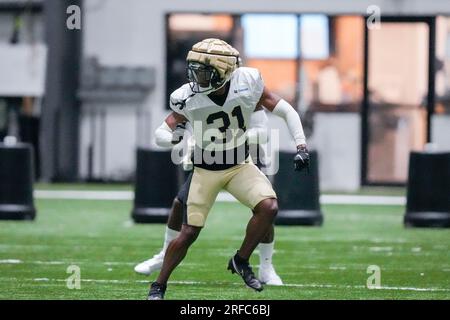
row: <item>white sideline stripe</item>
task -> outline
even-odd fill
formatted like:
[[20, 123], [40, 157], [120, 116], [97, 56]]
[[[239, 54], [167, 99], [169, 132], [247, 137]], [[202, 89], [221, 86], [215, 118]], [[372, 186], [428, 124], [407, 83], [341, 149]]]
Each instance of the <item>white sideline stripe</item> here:
[[91, 191], [69, 190], [60, 191], [58, 190], [34, 190], [34, 197], [41, 199], [57, 199], [80, 200], [134, 200], [134, 192], [130, 191]]
[[323, 204], [350, 204], [373, 205], [406, 205], [406, 197], [400, 196], [375, 196], [353, 195], [320, 195], [320, 202]]
[[[34, 193], [35, 198], [40, 199], [56, 199], [79, 200], [134, 200], [134, 191], [91, 191], [69, 190], [57, 191], [59, 190], [35, 190]], [[347, 195], [321, 195], [320, 200], [321, 204], [349, 204], [372, 205], [406, 205], [406, 198], [402, 196], [381, 196]], [[232, 195], [227, 192], [220, 192], [217, 198], [217, 201], [222, 202], [238, 202]]]
[[[360, 285], [347, 285], [325, 284], [317, 284], [313, 283], [309, 284], [300, 284], [292, 283], [282, 285], [288, 287], [311, 288], [340, 289], [357, 289], [378, 290], [411, 291], [434, 292], [450, 292], [450, 288], [426, 288], [406, 287], [386, 286], [376, 287], [372, 289], [368, 289], [366, 286]], [[116, 284], [139, 283], [149, 284], [151, 280], [129, 280], [107, 279], [81, 279], [81, 282], [94, 283], [112, 283]], [[243, 285], [243, 282], [234, 282], [230, 283], [224, 281], [220, 282], [214, 281], [209, 282], [203, 281], [169, 281], [170, 284], [191, 285], [220, 285], [224, 284]], [[30, 279], [8, 278], [3, 278], [17, 281], [24, 280], [30, 280], [38, 282], [67, 282], [67, 279], [60, 279], [38, 278]]]

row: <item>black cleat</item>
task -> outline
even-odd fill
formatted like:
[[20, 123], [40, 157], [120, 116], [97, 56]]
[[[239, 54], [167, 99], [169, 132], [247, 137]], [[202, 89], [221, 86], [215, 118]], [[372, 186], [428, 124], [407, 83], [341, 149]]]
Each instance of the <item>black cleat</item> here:
[[160, 284], [157, 282], [153, 282], [151, 285], [147, 300], [163, 300], [167, 286], [165, 285]]
[[259, 292], [263, 290], [263, 287], [261, 283], [255, 276], [250, 266], [248, 261], [241, 259], [237, 254], [229, 260], [228, 267], [227, 269], [233, 273], [238, 273], [242, 278], [247, 286]]

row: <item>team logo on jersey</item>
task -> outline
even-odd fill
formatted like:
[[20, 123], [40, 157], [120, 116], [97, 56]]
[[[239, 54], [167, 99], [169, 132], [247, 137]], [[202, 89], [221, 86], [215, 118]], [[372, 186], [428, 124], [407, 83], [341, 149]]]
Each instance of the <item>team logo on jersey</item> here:
[[176, 100], [172, 100], [172, 98], [170, 98], [170, 101], [172, 105], [179, 108], [179, 110], [181, 110], [186, 107], [186, 103], [188, 99], [189, 99], [195, 95], [195, 93], [191, 93], [186, 99]]
[[235, 88], [234, 93], [235, 93], [247, 91], [249, 90], [248, 86], [247, 88], [238, 89], [236, 90]]

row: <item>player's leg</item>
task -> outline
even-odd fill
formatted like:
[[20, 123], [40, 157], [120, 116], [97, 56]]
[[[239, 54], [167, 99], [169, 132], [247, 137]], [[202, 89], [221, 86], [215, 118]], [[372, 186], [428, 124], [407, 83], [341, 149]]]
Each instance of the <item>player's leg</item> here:
[[243, 278], [245, 283], [256, 290], [262, 290], [262, 286], [258, 285], [253, 279], [254, 276], [248, 262], [250, 256], [256, 247], [270, 231], [273, 226], [273, 222], [278, 210], [277, 205], [276, 195], [267, 177], [252, 163], [247, 163], [240, 166], [228, 183], [224, 188], [228, 191], [242, 203], [253, 210], [253, 214], [247, 226], [245, 238], [241, 247], [235, 256], [229, 261], [229, 269], [233, 272], [238, 272]]
[[273, 264], [272, 259], [274, 252], [274, 225], [272, 225], [267, 233], [264, 237], [261, 242], [258, 246], [260, 262], [258, 275], [258, 279], [264, 284], [278, 286], [283, 284], [282, 280], [276, 272]]
[[272, 225], [269, 229], [269, 230], [265, 235], [261, 241], [261, 244], [269, 244], [273, 242], [274, 240], [274, 226], [272, 223]]
[[151, 258], [144, 261], [136, 265], [134, 269], [137, 273], [145, 275], [149, 275], [152, 273], [161, 269], [163, 262], [164, 256], [170, 242], [176, 238], [179, 234], [181, 229], [183, 217], [183, 207], [182, 203], [178, 199], [178, 197], [176, 197], [173, 202], [169, 215], [167, 225], [165, 230], [165, 234], [163, 246], [162, 250], [156, 254]]
[[277, 213], [277, 203], [276, 199], [264, 199], [255, 207], [253, 216], [248, 223], [244, 240], [240, 248], [234, 256], [230, 260], [227, 268], [233, 272], [231, 273], [238, 273], [243, 279], [247, 286], [260, 292], [263, 289], [261, 281], [256, 278], [249, 264], [249, 259], [254, 250], [268, 231]]
[[182, 229], [178, 237], [171, 242], [168, 247], [165, 255], [163, 265], [160, 273], [156, 281], [152, 283], [150, 289], [148, 297], [149, 300], [159, 300], [164, 299], [165, 292], [167, 287], [167, 283], [170, 276], [173, 271], [182, 261], [186, 255], [189, 248], [196, 240], [202, 228], [188, 225], [183, 225]]
[[255, 207], [253, 211], [253, 214], [247, 225], [245, 238], [238, 252], [238, 256], [243, 259], [248, 260], [256, 247], [261, 241], [267, 233], [271, 227], [278, 211], [278, 204], [276, 198], [268, 198], [259, 202]]
[[198, 236], [202, 228], [203, 227], [199, 227], [187, 225], [183, 225], [179, 236], [170, 243], [165, 256], [163, 266], [159, 275], [156, 281], [160, 284], [166, 284], [171, 274], [176, 267], [185, 257], [189, 247], [194, 243]]
[[[260, 262], [259, 269], [259, 273], [258, 277], [260, 281], [266, 284], [271, 285], [282, 285], [283, 283], [281, 279], [276, 272], [274, 267], [272, 263], [272, 259], [274, 252], [274, 226], [273, 224], [268, 233], [264, 237], [261, 242], [258, 246]], [[266, 153], [264, 149], [261, 145], [254, 145], [250, 149], [250, 153], [254, 163], [260, 170], [266, 166]]]
[[[179, 197], [175, 197], [172, 206], [168, 219], [167, 224], [167, 228], [178, 233], [176, 234], [178, 235], [182, 228], [183, 218], [183, 206], [182, 202], [177, 198]], [[168, 242], [167, 244], [166, 248], [168, 246]]]
[[165, 255], [161, 271], [156, 281], [151, 286], [148, 299], [163, 299], [169, 277], [173, 271], [185, 257], [189, 248], [196, 239], [205, 223], [208, 214], [218, 194], [222, 187], [222, 182], [220, 174], [215, 174], [211, 173], [207, 170], [195, 168], [193, 172], [189, 177], [185, 184], [187, 188], [183, 188], [179, 195], [179, 199], [182, 204], [183, 220], [183, 226], [178, 237], [172, 241], [169, 245]]

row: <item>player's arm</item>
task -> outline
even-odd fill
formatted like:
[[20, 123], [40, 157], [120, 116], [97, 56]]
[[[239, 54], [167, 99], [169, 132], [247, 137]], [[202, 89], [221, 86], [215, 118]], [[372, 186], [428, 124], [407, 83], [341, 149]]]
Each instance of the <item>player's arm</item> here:
[[182, 140], [187, 120], [184, 116], [175, 112], [171, 112], [166, 118], [161, 125], [161, 126], [156, 129], [155, 134], [156, 140], [156, 144], [161, 147], [169, 148], [180, 142]]
[[264, 88], [262, 95], [258, 104], [263, 106], [274, 114], [284, 119], [293, 138], [294, 138], [297, 148], [306, 147], [306, 140], [303, 129], [301, 121], [299, 116], [295, 109], [286, 101], [274, 93], [270, 91], [265, 87]]
[[295, 167], [296, 170], [300, 170], [309, 165], [309, 155], [306, 146], [306, 141], [300, 117], [294, 108], [286, 101], [266, 88], [265, 86], [258, 104], [263, 106], [274, 114], [284, 119], [291, 134], [295, 141], [297, 148], [297, 154], [294, 159]]

